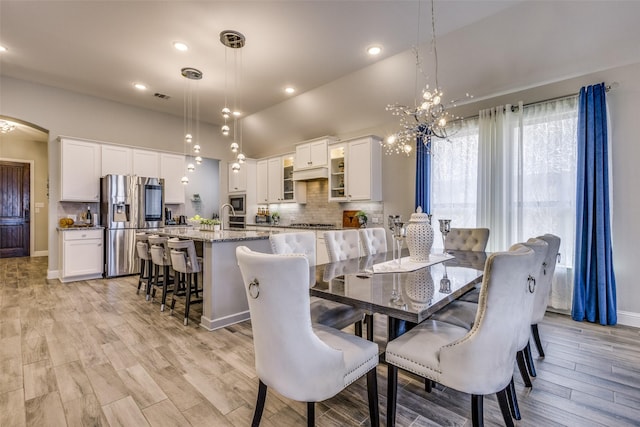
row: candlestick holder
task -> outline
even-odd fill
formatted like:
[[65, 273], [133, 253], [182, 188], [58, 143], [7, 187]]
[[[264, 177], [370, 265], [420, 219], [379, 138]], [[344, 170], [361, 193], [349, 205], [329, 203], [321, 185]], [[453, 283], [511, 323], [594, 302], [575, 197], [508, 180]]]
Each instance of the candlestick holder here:
[[446, 239], [447, 234], [449, 233], [451, 228], [450, 226], [451, 220], [449, 219], [439, 219], [440, 229], [441, 235], [442, 233], [443, 245], [443, 253], [446, 253], [445, 245]]

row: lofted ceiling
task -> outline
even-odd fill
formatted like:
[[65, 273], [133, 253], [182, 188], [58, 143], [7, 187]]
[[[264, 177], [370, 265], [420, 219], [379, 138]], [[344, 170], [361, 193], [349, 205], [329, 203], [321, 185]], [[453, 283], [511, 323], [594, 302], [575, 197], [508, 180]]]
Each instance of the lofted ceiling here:
[[[200, 121], [219, 125], [226, 92], [232, 105], [233, 77], [225, 78], [225, 70], [232, 70], [234, 54], [219, 42], [219, 32], [233, 29], [246, 35], [246, 46], [238, 52], [241, 63], [240, 95], [236, 104], [246, 117], [246, 141], [253, 154], [266, 152], [263, 145], [278, 140], [287, 143], [329, 133], [356, 131], [380, 123], [386, 103], [411, 100], [414, 85], [413, 70], [415, 60], [411, 51], [417, 40], [418, 7], [421, 8], [420, 39], [429, 68], [430, 2], [397, 0], [222, 1], [0, 0], [0, 44], [9, 50], [0, 54], [0, 74], [48, 85], [177, 116], [183, 116], [185, 80], [180, 73], [182, 67], [195, 67], [203, 72], [203, 79], [195, 84], [200, 98]], [[485, 95], [578, 74], [578, 66], [587, 71], [638, 59], [638, 38], [629, 40], [629, 32], [638, 32], [631, 18], [637, 15], [639, 2], [484, 0], [437, 0], [435, 4], [441, 63], [441, 83], [454, 89], [455, 97], [465, 92], [452, 81], [458, 81]], [[570, 37], [575, 26], [570, 17], [578, 3], [583, 10], [605, 18], [606, 24], [620, 32], [587, 47]], [[611, 60], [616, 52], [592, 62], [587, 54], [602, 45], [613, 47], [627, 56]], [[562, 70], [545, 76], [544, 61], [557, 60]], [[364, 50], [373, 43], [383, 46], [382, 54], [373, 59]], [[174, 40], [188, 44], [189, 52], [179, 52], [172, 47]], [[361, 109], [361, 115], [353, 114], [349, 124], [339, 123], [341, 117]], [[148, 85], [146, 92], [133, 89], [134, 81]], [[282, 89], [291, 84], [298, 92], [287, 96]], [[519, 30], [529, 30], [533, 36], [516, 36]], [[154, 93], [169, 95], [169, 99], [155, 98]]]

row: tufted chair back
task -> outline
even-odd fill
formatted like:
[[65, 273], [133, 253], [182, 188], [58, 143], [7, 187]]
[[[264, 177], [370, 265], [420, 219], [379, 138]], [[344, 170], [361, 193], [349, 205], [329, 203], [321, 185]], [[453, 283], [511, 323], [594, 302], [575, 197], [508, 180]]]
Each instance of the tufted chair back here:
[[358, 230], [362, 244], [363, 249], [366, 256], [382, 253], [387, 251], [387, 247], [386, 232], [384, 228], [379, 227], [377, 228], [362, 228]]
[[170, 251], [171, 262], [174, 270], [183, 273], [199, 273], [201, 269], [198, 259], [197, 254], [193, 240], [183, 240], [176, 238], [172, 238], [167, 241], [167, 245]]
[[486, 262], [475, 322], [471, 330], [463, 337], [441, 348], [439, 356], [441, 371], [440, 382], [457, 390], [480, 395], [491, 394], [503, 389], [510, 383], [513, 373], [513, 366], [517, 351], [519, 334], [522, 323], [528, 323], [529, 317], [522, 315], [523, 308], [533, 304], [534, 294], [530, 292], [529, 274], [538, 267], [533, 251], [520, 243], [511, 247], [508, 252], [500, 252], [490, 255]]
[[316, 266], [316, 237], [314, 231], [307, 231], [305, 232], [285, 233], [271, 234], [269, 238], [273, 254], [303, 254], [306, 256], [310, 266]]
[[[244, 246], [236, 248], [236, 255], [245, 286], [251, 317], [255, 355], [256, 372], [260, 380], [286, 397], [300, 401], [314, 402], [323, 400], [333, 396], [345, 387], [342, 373], [344, 366], [343, 352], [324, 343], [313, 333], [309, 307], [309, 290], [299, 285], [307, 275], [309, 265], [306, 257], [301, 254], [291, 254], [286, 256], [254, 252]], [[257, 288], [249, 290], [249, 284], [257, 282]], [[252, 297], [258, 291], [258, 297]]]
[[332, 230], [324, 232], [324, 237], [327, 250], [328, 256], [330, 262], [342, 261], [348, 259], [360, 257], [359, 238], [358, 230], [352, 229], [354, 230]]
[[[549, 245], [543, 240], [535, 238], [531, 238], [526, 242], [521, 245], [528, 247], [534, 251], [535, 261], [535, 266], [529, 273], [535, 280], [535, 286], [534, 295], [537, 295], [542, 278], [544, 267], [544, 263], [548, 253]], [[530, 334], [530, 329], [531, 321], [522, 324], [519, 331], [518, 350], [524, 349], [529, 342]], [[522, 306], [521, 309], [522, 315], [531, 319], [532, 317], [533, 309], [536, 297], [526, 300], [527, 305]]]
[[156, 265], [162, 266], [167, 265], [171, 265], [171, 260], [169, 254], [169, 249], [167, 245], [168, 237], [164, 236], [149, 236], [148, 240], [150, 247], [150, 251], [152, 262]]
[[136, 244], [136, 249], [138, 257], [142, 260], [151, 260], [151, 255], [149, 251], [149, 247], [148, 242], [142, 241], [138, 241]]
[[489, 236], [489, 229], [485, 228], [451, 228], [450, 232], [447, 234], [444, 245], [446, 250], [482, 251], [485, 251]]
[[546, 234], [536, 238], [546, 241], [548, 244], [548, 249], [544, 264], [543, 274], [537, 283], [536, 297], [535, 299], [532, 317], [532, 324], [536, 324], [542, 321], [546, 311], [550, 294], [552, 281], [554, 274], [561, 241], [559, 237], [552, 234]]

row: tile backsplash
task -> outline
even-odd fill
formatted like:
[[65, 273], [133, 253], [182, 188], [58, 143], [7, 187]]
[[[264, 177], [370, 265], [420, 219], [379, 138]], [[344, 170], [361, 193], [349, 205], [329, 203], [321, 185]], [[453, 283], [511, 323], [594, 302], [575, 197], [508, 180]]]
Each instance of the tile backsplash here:
[[274, 204], [270, 205], [270, 212], [279, 211], [282, 224], [297, 223], [331, 223], [342, 227], [342, 218], [344, 210], [362, 210], [366, 212], [368, 216], [370, 226], [374, 221], [374, 217], [383, 227], [383, 202], [346, 202], [342, 203], [332, 202], [328, 202], [328, 179], [318, 179], [316, 180], [306, 181], [307, 189], [307, 204]]

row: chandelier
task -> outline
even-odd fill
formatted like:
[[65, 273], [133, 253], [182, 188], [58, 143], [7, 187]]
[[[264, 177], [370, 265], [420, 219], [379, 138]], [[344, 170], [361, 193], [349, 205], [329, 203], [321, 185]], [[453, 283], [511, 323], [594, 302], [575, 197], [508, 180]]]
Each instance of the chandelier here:
[[224, 123], [220, 130], [224, 136], [230, 136], [231, 130], [228, 121], [233, 115], [233, 139], [230, 145], [230, 149], [234, 157], [231, 164], [232, 171], [238, 173], [243, 162], [244, 164], [246, 157], [242, 151], [242, 122], [238, 120], [240, 113], [237, 107], [238, 99], [240, 95], [239, 86], [240, 74], [238, 69], [242, 67], [239, 64], [238, 54], [241, 48], [244, 47], [246, 39], [242, 33], [232, 30], [225, 30], [220, 33], [220, 42], [227, 48], [233, 49], [234, 53], [234, 108], [233, 112], [228, 106], [227, 91], [227, 73], [228, 69], [227, 62], [227, 51], [225, 48], [225, 104], [221, 111]]
[[[447, 139], [447, 125], [452, 118], [443, 101], [443, 93], [438, 82], [438, 61], [436, 39], [434, 7], [434, 1], [431, 0], [431, 9], [432, 47], [435, 65], [435, 87], [431, 88], [428, 84], [423, 89], [419, 100], [415, 98], [413, 107], [399, 104], [390, 104], [385, 108], [394, 116], [400, 117], [400, 130], [386, 139], [384, 146], [386, 154], [403, 154], [410, 155], [416, 140], [421, 139], [426, 148], [429, 149], [431, 137]], [[418, 75], [422, 72], [419, 52], [420, 36], [420, 2], [418, 2], [418, 32], [417, 43], [414, 50], [416, 58], [415, 91], [417, 95]]]
[[[192, 173], [195, 169], [194, 161], [200, 165], [202, 159], [199, 155], [201, 148], [199, 144], [199, 97], [196, 90], [194, 101], [194, 91], [191, 83], [202, 79], [203, 75], [201, 71], [190, 67], [181, 68], [181, 75], [185, 78], [184, 105], [184, 140], [183, 144], [187, 171]], [[188, 173], [186, 173], [181, 179], [182, 184], [187, 185], [189, 182]], [[193, 153], [198, 154], [194, 159]]]
[[6, 134], [12, 131], [16, 128], [15, 124], [12, 123], [4, 120], [0, 120], [0, 133]]

